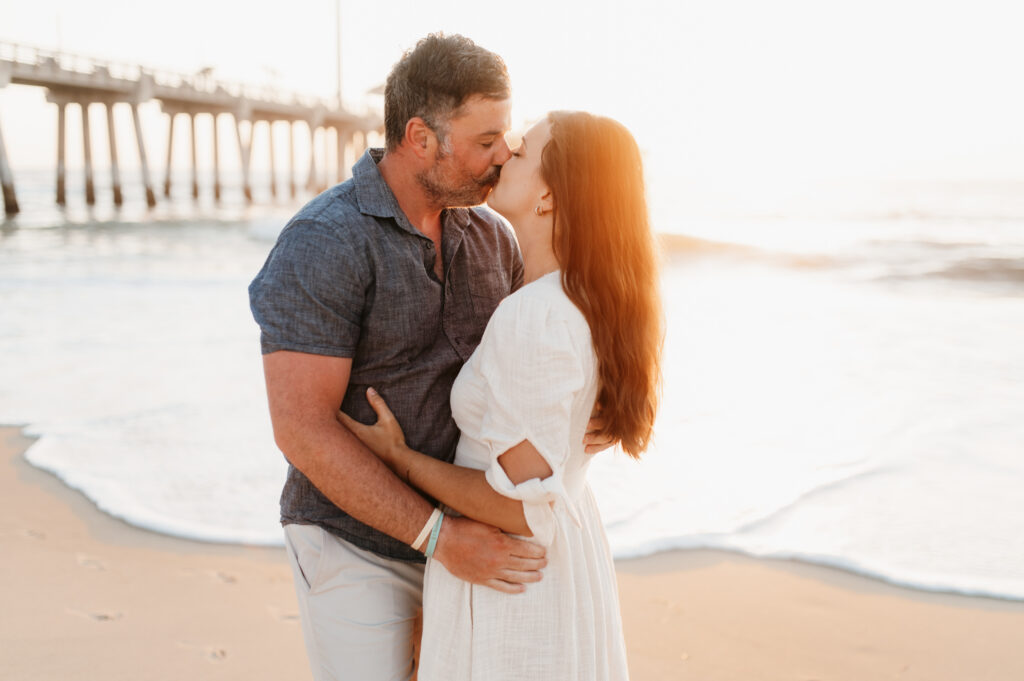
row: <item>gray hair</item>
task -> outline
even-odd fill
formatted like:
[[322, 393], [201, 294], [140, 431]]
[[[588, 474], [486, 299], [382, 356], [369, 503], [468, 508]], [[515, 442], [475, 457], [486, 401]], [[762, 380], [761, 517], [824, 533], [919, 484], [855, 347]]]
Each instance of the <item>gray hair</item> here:
[[475, 95], [493, 99], [508, 99], [511, 93], [507, 68], [501, 57], [476, 45], [472, 40], [457, 34], [447, 36], [442, 33], [433, 33], [420, 40], [412, 50], [406, 52], [389, 74], [385, 86], [385, 131], [386, 147], [390, 151], [401, 145], [408, 121], [415, 116], [421, 118], [440, 139], [443, 154], [451, 150], [448, 141], [449, 125], [467, 99]]

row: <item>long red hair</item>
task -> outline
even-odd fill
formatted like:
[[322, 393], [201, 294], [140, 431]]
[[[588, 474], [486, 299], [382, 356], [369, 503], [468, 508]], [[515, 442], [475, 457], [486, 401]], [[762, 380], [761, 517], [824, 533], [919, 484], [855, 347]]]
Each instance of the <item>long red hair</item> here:
[[553, 112], [548, 115], [552, 134], [541, 155], [542, 176], [552, 193], [554, 209], [553, 247], [562, 272], [561, 283], [569, 298], [578, 306], [589, 324], [599, 372], [598, 402], [605, 425], [603, 433], [620, 442], [623, 450], [637, 459], [650, 443], [658, 404], [663, 333], [655, 241], [650, 229], [640, 151], [630, 132], [617, 121], [583, 112]]

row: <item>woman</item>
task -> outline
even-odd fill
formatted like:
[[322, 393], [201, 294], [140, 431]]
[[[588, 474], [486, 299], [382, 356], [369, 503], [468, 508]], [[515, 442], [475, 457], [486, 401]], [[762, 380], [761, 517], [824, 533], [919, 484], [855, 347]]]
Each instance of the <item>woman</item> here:
[[[367, 427], [342, 414], [343, 422], [401, 477], [444, 505], [444, 513], [460, 513], [546, 545], [548, 564], [541, 581], [517, 595], [457, 580], [437, 560], [427, 562], [424, 589], [424, 622], [419, 681], [612, 680], [628, 679], [614, 569], [597, 507], [584, 477], [591, 457], [583, 451], [583, 434], [595, 403], [600, 405], [605, 433], [635, 458], [647, 447], [655, 415], [662, 334], [653, 241], [648, 222], [640, 154], [631, 134], [616, 121], [579, 112], [556, 112], [532, 128], [505, 167], [487, 203], [511, 222], [522, 250], [526, 284], [499, 304], [477, 349], [460, 372], [451, 393], [452, 413], [462, 433], [453, 465], [441, 462], [406, 448], [401, 430], [379, 395], [371, 390], [367, 395], [380, 420]], [[430, 554], [444, 515], [436, 512], [415, 545]]]

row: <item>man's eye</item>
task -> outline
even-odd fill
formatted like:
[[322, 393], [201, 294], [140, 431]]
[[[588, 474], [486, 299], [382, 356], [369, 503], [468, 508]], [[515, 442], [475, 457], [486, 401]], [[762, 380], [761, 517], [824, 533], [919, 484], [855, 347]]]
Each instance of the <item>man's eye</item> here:
[[492, 147], [494, 143], [493, 140], [492, 141], [485, 143], [481, 143], [482, 146], [486, 149], [488, 149]]

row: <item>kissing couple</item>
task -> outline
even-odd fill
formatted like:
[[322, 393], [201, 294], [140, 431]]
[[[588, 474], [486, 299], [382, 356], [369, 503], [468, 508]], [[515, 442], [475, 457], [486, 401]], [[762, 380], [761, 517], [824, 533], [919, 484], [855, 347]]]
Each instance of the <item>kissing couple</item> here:
[[402, 56], [385, 81], [385, 149], [370, 149], [354, 164], [352, 178], [318, 195], [289, 221], [249, 289], [251, 308], [259, 327], [273, 437], [290, 464], [281, 499], [281, 516], [310, 666], [317, 681], [620, 681], [629, 679], [614, 567], [597, 506], [585, 477], [592, 457], [614, 445], [636, 458], [647, 448], [656, 412], [663, 338], [654, 241], [648, 219], [641, 156], [632, 135], [617, 121], [583, 112], [552, 112], [526, 132], [516, 149], [509, 148], [510, 82], [503, 59], [459, 35], [431, 34]]

